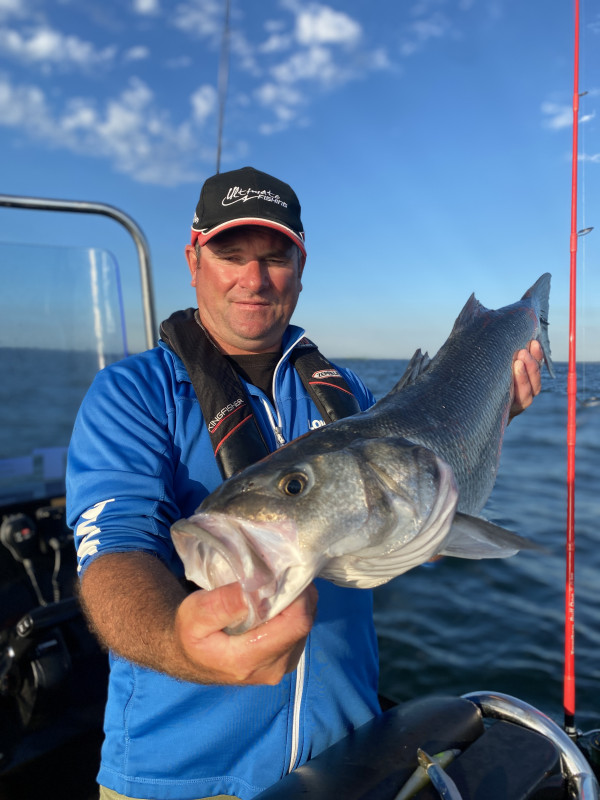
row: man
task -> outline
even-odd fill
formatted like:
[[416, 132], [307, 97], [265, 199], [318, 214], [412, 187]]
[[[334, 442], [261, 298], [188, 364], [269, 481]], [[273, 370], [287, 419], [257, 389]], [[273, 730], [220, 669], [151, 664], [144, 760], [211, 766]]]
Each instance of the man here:
[[[78, 416], [69, 453], [68, 490], [69, 522], [75, 530], [81, 576], [81, 598], [99, 636], [111, 652], [111, 673], [100, 774], [101, 798], [193, 799], [225, 795], [248, 799], [380, 711], [377, 698], [378, 661], [370, 593], [317, 580], [318, 590], [312, 585], [282, 613], [259, 628], [236, 637], [222, 631], [243, 621], [247, 610], [238, 583], [210, 591], [187, 591], [169, 533], [171, 523], [191, 513], [247, 453], [251, 461], [263, 446], [268, 451], [322, 423], [316, 399], [304, 385], [296, 352], [307, 345], [302, 331], [289, 323], [300, 293], [306, 253], [298, 200], [290, 186], [264, 173], [246, 168], [208, 178], [201, 193], [186, 254], [199, 311], [175, 314], [162, 325], [159, 347], [113, 365], [97, 375]], [[540, 389], [539, 366], [534, 355], [524, 349], [515, 363], [515, 414], [527, 406]], [[360, 409], [371, 406], [373, 397], [352, 372], [337, 369]], [[235, 420], [226, 435], [220, 434], [222, 417]], [[243, 425], [237, 422], [236, 412], [246, 413]]]

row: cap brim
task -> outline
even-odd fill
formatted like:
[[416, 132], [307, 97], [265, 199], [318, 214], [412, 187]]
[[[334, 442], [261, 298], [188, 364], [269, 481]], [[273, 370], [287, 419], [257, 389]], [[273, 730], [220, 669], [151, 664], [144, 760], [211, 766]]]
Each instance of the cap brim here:
[[226, 222], [213, 228], [208, 231], [198, 231], [192, 228], [191, 237], [191, 242], [193, 246], [197, 241], [202, 247], [215, 236], [224, 231], [233, 228], [243, 226], [255, 226], [264, 227], [281, 232], [289, 238], [295, 244], [299, 247], [304, 256], [306, 256], [306, 252], [303, 234], [299, 234], [286, 226], [276, 222], [262, 218], [249, 217], [247, 218], [238, 218], [234, 220]]

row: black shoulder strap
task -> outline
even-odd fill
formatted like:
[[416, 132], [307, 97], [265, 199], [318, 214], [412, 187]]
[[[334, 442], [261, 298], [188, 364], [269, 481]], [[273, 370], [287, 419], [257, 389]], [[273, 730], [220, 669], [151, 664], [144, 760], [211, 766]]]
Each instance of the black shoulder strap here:
[[356, 413], [361, 410], [358, 401], [341, 374], [320, 352], [315, 344], [305, 336], [296, 346], [290, 356], [290, 361], [297, 371], [305, 387], [310, 394], [325, 422], [333, 421]]
[[[224, 479], [266, 456], [269, 450], [257, 423], [242, 381], [230, 363], [221, 354], [195, 318], [195, 310], [191, 308], [173, 314], [160, 325], [160, 336], [183, 361], [199, 402], [210, 436], [215, 458]], [[342, 376], [322, 355], [310, 340], [303, 338], [293, 350], [289, 358], [326, 423], [360, 411], [359, 404]]]
[[268, 454], [269, 450], [260, 431], [241, 380], [228, 361], [222, 356], [194, 317], [194, 308], [176, 312], [161, 324], [161, 337], [183, 361], [197, 396], [210, 436], [216, 460], [224, 479]]

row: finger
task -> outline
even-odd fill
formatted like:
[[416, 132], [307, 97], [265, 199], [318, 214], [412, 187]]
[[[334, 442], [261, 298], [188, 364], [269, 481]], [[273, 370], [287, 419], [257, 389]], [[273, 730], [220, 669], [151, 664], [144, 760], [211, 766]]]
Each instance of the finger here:
[[317, 609], [318, 593], [314, 585], [310, 585], [285, 609], [275, 617], [245, 634], [252, 647], [262, 649], [266, 660], [268, 653], [272, 654], [272, 661], [269, 668], [274, 672], [280, 671], [278, 681], [286, 673], [293, 671], [296, 667], [304, 649], [306, 639], [313, 625]]
[[[530, 388], [532, 396], [537, 396], [541, 390], [541, 379], [540, 364], [533, 353], [529, 350], [525, 349], [520, 351], [517, 355], [518, 360], [522, 362], [525, 368], [530, 385]], [[523, 383], [526, 383], [525, 378], [523, 378]]]
[[519, 414], [531, 404], [533, 397], [530, 380], [528, 374], [525, 364], [521, 359], [516, 359], [513, 365], [513, 400], [510, 411], [510, 418]]
[[234, 684], [278, 684], [285, 674], [296, 668], [313, 621], [316, 604], [316, 590], [309, 588], [286, 609], [271, 620], [243, 634], [230, 636], [222, 631], [224, 627], [234, 627], [244, 620], [247, 610], [239, 584], [231, 584], [216, 590], [195, 592], [184, 599], [179, 608], [177, 624], [185, 652], [198, 668], [206, 670], [207, 679], [201, 681]]
[[318, 594], [315, 586], [311, 584], [283, 610], [276, 616], [253, 629], [262, 637], [268, 636], [279, 641], [284, 647], [306, 638], [312, 627], [316, 613]]
[[[310, 619], [311, 625], [314, 620], [316, 613], [318, 601], [318, 592], [314, 584], [310, 584], [296, 599], [293, 604], [297, 614], [301, 616], [303, 615], [308, 619]], [[289, 607], [282, 612], [284, 616], [288, 611]]]
[[281, 619], [287, 623], [300, 629], [308, 627], [308, 631], [312, 627], [316, 614], [318, 599], [318, 592], [314, 584], [310, 584], [288, 607], [281, 612]]
[[529, 352], [534, 359], [540, 364], [543, 362], [544, 358], [543, 348], [538, 340], [532, 340], [529, 344], [528, 348]]
[[509, 420], [513, 418], [530, 406], [534, 397], [541, 391], [541, 378], [539, 364], [531, 355], [528, 350], [521, 350], [516, 355], [516, 359], [513, 365], [513, 400], [509, 414]]
[[201, 639], [225, 628], [238, 626], [247, 618], [248, 610], [244, 595], [239, 583], [233, 583], [211, 590], [199, 590], [187, 596], [181, 604], [177, 613], [185, 627], [190, 639]]

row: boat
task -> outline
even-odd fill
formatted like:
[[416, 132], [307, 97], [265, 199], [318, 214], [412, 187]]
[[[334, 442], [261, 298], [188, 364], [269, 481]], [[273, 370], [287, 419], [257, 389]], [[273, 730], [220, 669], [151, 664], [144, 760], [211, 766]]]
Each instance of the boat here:
[[[67, 446], [78, 405], [97, 370], [128, 353], [118, 264], [108, 251], [75, 247], [43, 247], [43, 255], [30, 245], [1, 243], [0, 262], [3, 273], [3, 318], [0, 328], [3, 423], [0, 436], [0, 799], [27, 800], [40, 794], [84, 800], [97, 796], [95, 777], [98, 769], [109, 662], [84, 620], [76, 594], [77, 575], [72, 533], [65, 523], [65, 475]], [[139, 261], [143, 324], [142, 336], [151, 347], [156, 329], [148, 245], [142, 232], [128, 215], [102, 203], [1, 196], [1, 207], [64, 214], [92, 214], [110, 218], [124, 227], [133, 239]], [[46, 267], [36, 281], [35, 320], [29, 309], [32, 301], [29, 286], [19, 277], [27, 274], [26, 266], [41, 257]]]
[[[44, 420], [40, 410], [50, 405], [54, 421], [64, 412], [63, 439], [52, 442], [43, 426], [23, 434], [25, 451], [0, 454], [0, 800], [19, 800], [38, 796], [90, 800], [98, 795], [95, 780], [98, 767], [107, 679], [107, 657], [87, 627], [76, 594], [76, 568], [72, 533], [65, 524], [64, 477], [67, 440], [80, 397], [66, 401], [60, 385], [66, 369], [81, 371], [81, 396], [98, 368], [127, 354], [123, 307], [118, 288], [118, 267], [109, 253], [93, 250], [63, 248], [55, 254], [57, 270], [67, 269], [65, 281], [86, 274], [88, 303], [77, 297], [79, 351], [69, 355], [73, 362], [59, 364], [68, 355], [56, 345], [55, 332], [33, 325], [24, 344], [14, 341], [14, 326], [0, 337], [0, 353], [18, 348], [19, 369], [4, 369], [5, 391], [22, 396], [21, 415]], [[555, 800], [600, 798], [600, 732], [565, 731], [544, 713], [515, 697], [489, 691], [475, 691], [459, 697], [430, 696], [399, 704], [382, 700], [384, 712], [261, 793], [256, 800], [391, 800], [460, 798]], [[148, 348], [153, 346], [155, 325], [150, 256], [144, 234], [125, 212], [103, 204], [0, 196], [0, 206], [68, 213], [105, 214], [125, 226], [133, 238], [139, 258], [144, 331]], [[0, 246], [1, 262], [15, 272], [15, 260], [32, 257], [15, 246]], [[52, 374], [59, 379], [52, 392], [45, 378]], [[53, 291], [62, 285], [55, 274], [50, 282]], [[17, 380], [35, 377], [27, 390]], [[81, 330], [82, 318], [90, 323], [90, 331]], [[47, 308], [65, 310], [49, 300]]]

